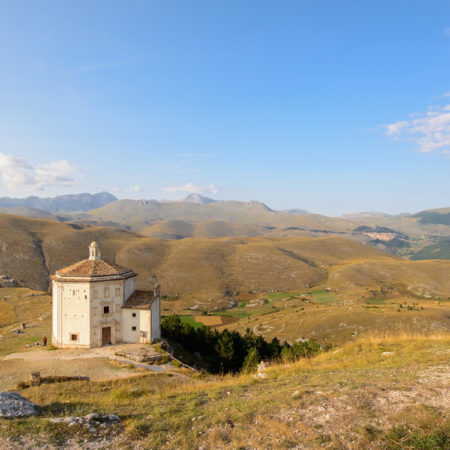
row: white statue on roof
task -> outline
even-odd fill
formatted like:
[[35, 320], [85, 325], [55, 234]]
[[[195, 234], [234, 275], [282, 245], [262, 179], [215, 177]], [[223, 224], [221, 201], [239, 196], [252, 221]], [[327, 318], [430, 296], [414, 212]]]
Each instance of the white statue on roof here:
[[57, 271], [52, 277], [53, 316], [52, 321], [52, 343], [55, 347], [66, 348], [86, 348], [118, 343], [150, 343], [160, 339], [160, 303], [159, 286], [155, 285], [155, 289], [151, 291], [136, 290], [136, 273], [130, 269], [114, 264], [109, 263], [101, 258], [100, 248], [98, 242], [94, 241], [89, 245], [89, 258]]

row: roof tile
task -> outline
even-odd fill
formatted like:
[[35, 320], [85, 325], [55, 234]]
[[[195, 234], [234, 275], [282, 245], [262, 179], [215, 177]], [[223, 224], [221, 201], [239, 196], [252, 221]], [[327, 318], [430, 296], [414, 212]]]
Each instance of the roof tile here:
[[61, 269], [56, 272], [56, 276], [67, 278], [88, 277], [93, 278], [93, 277], [116, 276], [120, 277], [122, 276], [127, 277], [134, 273], [132, 270], [118, 265], [112, 264], [100, 259], [98, 260], [85, 259], [65, 268]]
[[126, 301], [122, 306], [122, 308], [141, 309], [149, 309], [155, 299], [154, 296], [154, 291], [146, 290], [135, 290], [134, 292]]

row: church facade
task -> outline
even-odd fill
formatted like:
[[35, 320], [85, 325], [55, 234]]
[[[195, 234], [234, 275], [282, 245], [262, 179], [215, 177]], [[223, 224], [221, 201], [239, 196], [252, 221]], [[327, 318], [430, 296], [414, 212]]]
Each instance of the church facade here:
[[59, 348], [88, 348], [119, 343], [151, 343], [161, 338], [160, 323], [160, 299], [159, 288], [156, 283], [153, 291], [136, 290], [136, 273], [124, 267], [109, 263], [101, 258], [99, 245], [94, 240], [89, 247], [89, 258], [57, 271], [52, 277], [52, 345]]

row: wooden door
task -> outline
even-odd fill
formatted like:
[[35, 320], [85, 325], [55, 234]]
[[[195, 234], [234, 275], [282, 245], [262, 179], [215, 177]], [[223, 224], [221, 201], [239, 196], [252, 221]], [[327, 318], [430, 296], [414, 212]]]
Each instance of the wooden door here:
[[111, 327], [103, 327], [102, 330], [102, 345], [107, 345], [111, 344]]

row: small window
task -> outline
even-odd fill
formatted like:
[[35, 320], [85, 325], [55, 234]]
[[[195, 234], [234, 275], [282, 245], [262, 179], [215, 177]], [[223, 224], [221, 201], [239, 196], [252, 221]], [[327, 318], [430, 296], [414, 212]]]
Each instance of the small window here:
[[72, 295], [75, 296], [76, 292], [75, 290], [72, 290]]
[[105, 297], [109, 297], [110, 294], [109, 287], [105, 287], [104, 290], [104, 295]]
[[136, 312], [132, 313], [132, 317], [136, 317], [136, 313], [134, 313]]
[[136, 326], [133, 326], [132, 329], [132, 331], [136, 331]]
[[109, 314], [110, 310], [110, 307], [108, 306], [104, 306], [103, 310], [104, 312], [104, 314]]
[[78, 334], [73, 333], [73, 334], [70, 335], [70, 340], [73, 341], [77, 341], [78, 339]]
[[98, 291], [96, 288], [93, 293], [93, 298], [96, 299], [98, 298]]
[[87, 299], [87, 295], [83, 296], [86, 298], [84, 299]]
[[116, 297], [120, 297], [120, 288], [116, 288], [115, 291], [115, 295]]

